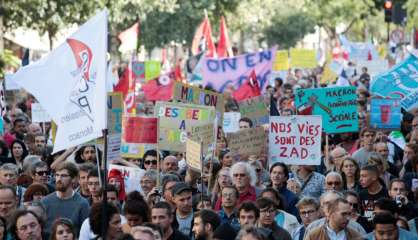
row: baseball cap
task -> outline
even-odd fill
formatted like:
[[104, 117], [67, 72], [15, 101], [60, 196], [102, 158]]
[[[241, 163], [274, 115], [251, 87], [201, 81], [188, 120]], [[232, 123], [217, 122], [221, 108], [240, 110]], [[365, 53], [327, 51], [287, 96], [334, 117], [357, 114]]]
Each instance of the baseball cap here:
[[176, 183], [172, 189], [172, 195], [174, 196], [181, 193], [185, 191], [190, 191], [191, 193], [192, 189], [188, 184], [187, 184], [183, 182], [179, 182], [177, 183]]

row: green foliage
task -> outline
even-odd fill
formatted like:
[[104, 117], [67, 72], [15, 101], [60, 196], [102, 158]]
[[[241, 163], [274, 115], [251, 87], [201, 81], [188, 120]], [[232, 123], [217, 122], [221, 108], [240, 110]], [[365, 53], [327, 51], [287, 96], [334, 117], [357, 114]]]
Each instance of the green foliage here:
[[309, 15], [301, 11], [293, 11], [273, 18], [271, 25], [264, 30], [264, 37], [267, 41], [269, 45], [273, 45], [278, 44], [281, 49], [287, 49], [295, 46], [298, 41], [302, 39], [306, 34], [314, 32], [315, 22]]
[[7, 67], [11, 67], [16, 68], [19, 66], [20, 60], [15, 56], [14, 56], [12, 51], [8, 50], [4, 50], [1, 54], [0, 52], [0, 78], [4, 78], [4, 71], [6, 68]]

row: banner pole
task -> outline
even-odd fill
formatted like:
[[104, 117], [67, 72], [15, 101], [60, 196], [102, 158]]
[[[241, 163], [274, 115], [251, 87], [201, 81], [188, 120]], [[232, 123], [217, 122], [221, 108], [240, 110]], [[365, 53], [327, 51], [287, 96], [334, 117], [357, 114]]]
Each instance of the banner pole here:
[[329, 162], [329, 139], [328, 134], [325, 134], [325, 160], [326, 166]]
[[212, 153], [212, 157], [210, 162], [209, 175], [207, 191], [207, 196], [209, 196], [211, 192], [211, 187], [213, 187], [211, 183], [212, 182], [213, 174], [212, 175], [213, 169], [213, 163], [216, 153], [217, 138], [218, 128], [218, 119], [216, 115], [215, 119], [214, 132], [214, 137]]
[[157, 159], [157, 188], [160, 187], [160, 159], [159, 142], [159, 117], [157, 120], [157, 147], [156, 145]]
[[[201, 137], [200, 142], [200, 154], [201, 170], [201, 186], [202, 190], [201, 195], [201, 203], [203, 203], [203, 175], [204, 162], [203, 155], [203, 140]], [[208, 184], [209, 186], [209, 183]]]
[[[103, 129], [104, 145], [102, 163], [101, 169], [103, 170], [103, 174], [102, 193], [102, 213], [103, 219], [106, 219], [107, 211], [106, 205], [107, 203], [107, 157], [108, 139], [107, 141], [108, 135], [108, 129]], [[107, 233], [106, 224], [104, 220], [102, 223], [102, 235], [105, 239]], [[100, 174], [101, 171], [99, 171], [99, 175]], [[101, 180], [100, 175], [99, 177]], [[96, 148], [97, 150], [97, 145]]]

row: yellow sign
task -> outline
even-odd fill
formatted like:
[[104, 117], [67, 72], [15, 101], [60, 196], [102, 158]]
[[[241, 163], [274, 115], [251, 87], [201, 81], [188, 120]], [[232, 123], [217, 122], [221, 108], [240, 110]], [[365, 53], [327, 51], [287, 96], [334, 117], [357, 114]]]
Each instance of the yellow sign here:
[[288, 70], [289, 68], [289, 62], [288, 51], [286, 50], [280, 50], [276, 52], [276, 55], [275, 60], [272, 67], [273, 71], [281, 71]]
[[327, 61], [324, 65], [324, 68], [320, 81], [321, 84], [330, 84], [335, 82], [338, 76], [331, 70], [329, 66], [331, 61]]
[[294, 67], [301, 68], [314, 68], [318, 65], [316, 57], [316, 52], [315, 50], [301, 49], [291, 49], [290, 52], [290, 63], [291, 67], [296, 68]]

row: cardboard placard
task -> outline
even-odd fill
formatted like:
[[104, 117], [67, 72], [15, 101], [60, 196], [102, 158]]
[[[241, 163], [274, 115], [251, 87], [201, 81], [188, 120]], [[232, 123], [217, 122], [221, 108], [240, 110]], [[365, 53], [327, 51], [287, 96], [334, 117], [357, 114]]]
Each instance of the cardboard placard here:
[[238, 102], [239, 108], [241, 114], [241, 118], [246, 117], [251, 119], [253, 123], [253, 126], [259, 126], [264, 124], [268, 124], [269, 120], [269, 113], [266, 105], [264, 101], [264, 96], [259, 96], [251, 98]]
[[277, 162], [282, 162], [286, 164], [297, 165], [319, 165], [321, 160], [321, 145], [322, 123], [321, 116], [304, 116], [297, 115], [293, 116], [271, 116], [270, 119], [269, 144], [270, 162], [271, 165]]
[[172, 99], [175, 101], [179, 101], [185, 103], [215, 107], [217, 113], [218, 119], [222, 119], [224, 111], [224, 101], [223, 94], [220, 94], [213, 91], [206, 90], [196, 87], [181, 83], [182, 82], [174, 82], [174, 86]]
[[153, 118], [133, 116], [124, 116], [122, 123], [123, 128], [122, 135], [122, 139], [121, 152], [123, 157], [132, 157], [137, 158], [142, 157], [143, 153], [147, 150], [151, 149], [155, 149], [157, 142], [157, 119]]
[[116, 134], [111, 134], [106, 137], [108, 138], [107, 145], [107, 161], [110, 162], [113, 160], [119, 160], [121, 157], [121, 134], [115, 133]]
[[298, 88], [295, 98], [295, 104], [299, 114], [302, 115], [322, 115], [323, 128], [327, 134], [334, 133], [354, 132], [358, 131], [358, 123], [357, 100], [356, 90], [355, 87], [334, 87], [332, 88], [299, 89]]
[[235, 154], [247, 155], [258, 154], [263, 153], [266, 149], [267, 135], [263, 127], [259, 127], [255, 128], [247, 129], [242, 129], [235, 133], [229, 133], [227, 137], [229, 149]]
[[189, 126], [187, 130], [189, 139], [199, 142], [202, 141], [203, 144], [202, 149], [203, 147], [203, 152], [205, 155], [210, 147], [214, 147], [214, 124], [212, 123], [208, 123], [206, 124], [201, 124], [193, 126]]
[[191, 140], [192, 139], [187, 138], [186, 143], [186, 162], [188, 166], [200, 172], [201, 170], [201, 145], [199, 142]]
[[161, 150], [184, 152], [185, 148], [186, 139], [188, 135], [187, 131], [191, 126], [195, 126], [207, 123], [213, 123], [216, 115], [214, 108], [205, 106], [189, 104], [165, 102], [157, 102], [155, 106], [155, 113], [158, 117], [159, 121], [159, 130], [158, 143]]

